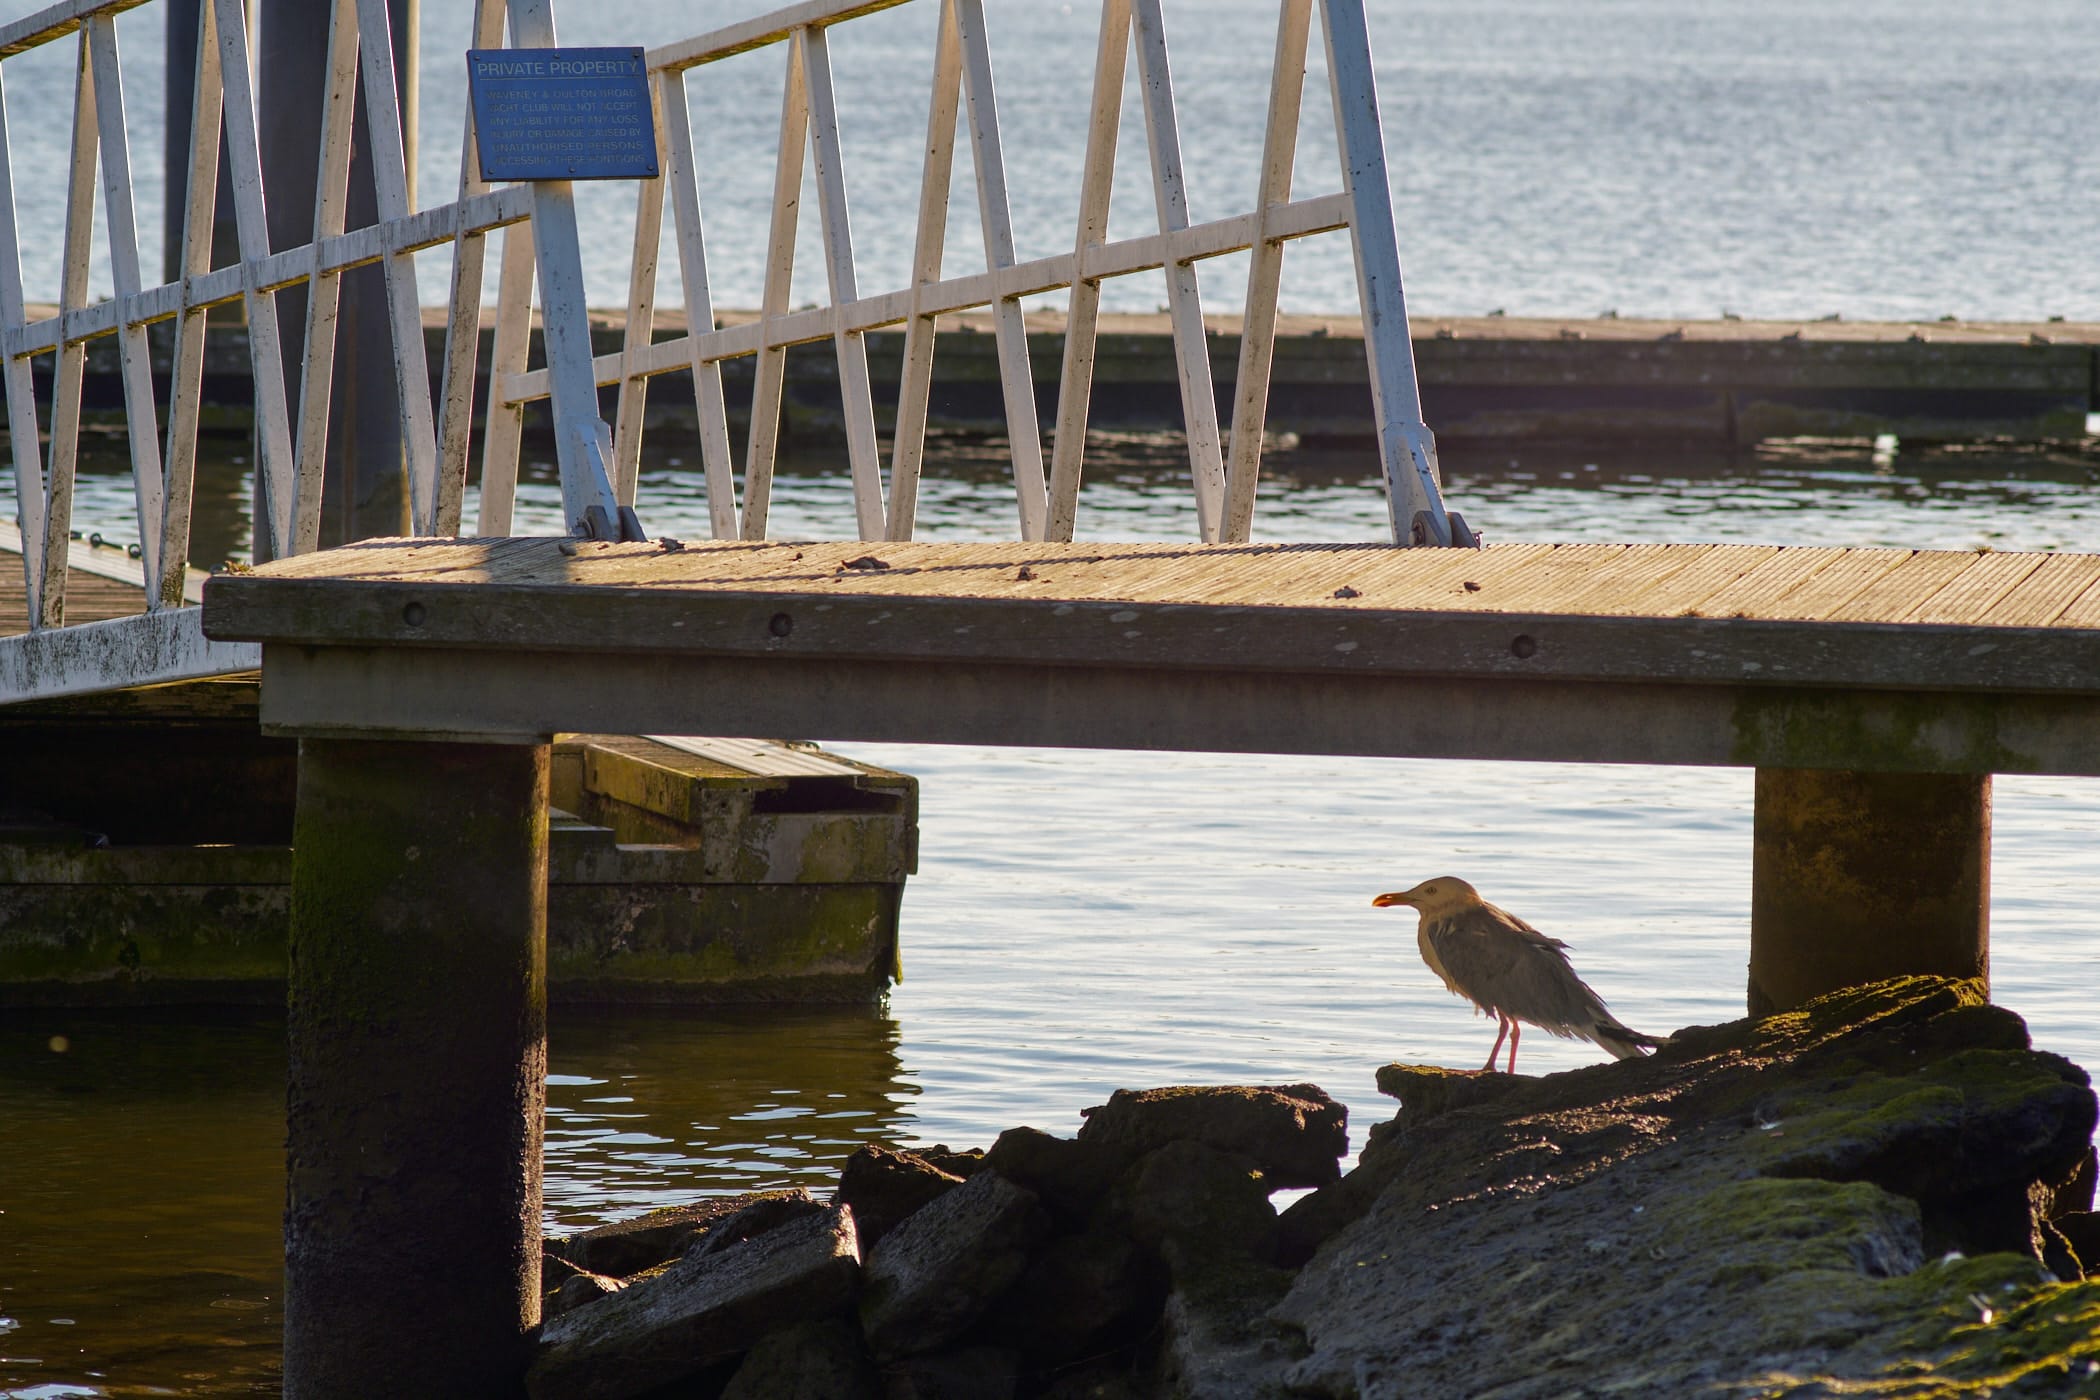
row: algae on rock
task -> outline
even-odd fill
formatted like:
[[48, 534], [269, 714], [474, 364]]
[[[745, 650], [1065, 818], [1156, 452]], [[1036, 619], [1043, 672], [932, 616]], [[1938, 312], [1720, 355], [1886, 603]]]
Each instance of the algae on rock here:
[[2042, 1265], [2048, 1225], [2032, 1205], [2083, 1163], [2095, 1123], [2095, 1099], [2082, 1070], [2028, 1047], [2024, 1026], [1970, 984], [1918, 978], [1847, 990], [1784, 1016], [1685, 1031], [1654, 1057], [1530, 1080], [1394, 1066], [1380, 1080], [1404, 1102], [1397, 1121], [1376, 1133], [1356, 1173], [1295, 1207], [1297, 1238], [1326, 1237], [1273, 1315], [1303, 1330], [1311, 1352], [1288, 1373], [1291, 1393], [1337, 1397], [1612, 1394], [1964, 1396], [2018, 1384], [2020, 1395], [2100, 1395], [2100, 1283], [2057, 1283]]

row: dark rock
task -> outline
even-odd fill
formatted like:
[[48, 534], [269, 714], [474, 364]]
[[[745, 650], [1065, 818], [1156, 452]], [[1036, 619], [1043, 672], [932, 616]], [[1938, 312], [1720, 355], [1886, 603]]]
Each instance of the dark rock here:
[[896, 1225], [922, 1207], [962, 1182], [962, 1178], [941, 1170], [914, 1153], [867, 1145], [856, 1150], [845, 1162], [834, 1199], [851, 1206], [861, 1236], [863, 1252], [868, 1254]]
[[577, 1308], [622, 1290], [626, 1285], [622, 1279], [573, 1270], [546, 1298], [542, 1311], [543, 1322], [548, 1322]]
[[2094, 1123], [2093, 1095], [2083, 1072], [2052, 1055], [1994, 1050], [1961, 1050], [1934, 1062], [1929, 1073], [1892, 1080], [1871, 1073], [1818, 1109], [1803, 1103], [1791, 1118], [1813, 1115], [1793, 1136], [1798, 1144], [1785, 1148], [1761, 1168], [1766, 1176], [1871, 1182], [1920, 1204], [1927, 1248], [1936, 1253], [1951, 1249], [1972, 1253], [2036, 1249], [2031, 1185], [2065, 1178], [2089, 1149]]
[[1031, 1127], [1017, 1127], [1001, 1134], [985, 1158], [986, 1164], [1008, 1179], [1035, 1192], [1067, 1228], [1082, 1228], [1129, 1162], [1123, 1153], [1093, 1142], [1061, 1138]]
[[1270, 1262], [1275, 1254], [1277, 1218], [1261, 1176], [1247, 1157], [1218, 1151], [1199, 1142], [1181, 1141], [1168, 1144], [1144, 1156], [1119, 1184], [1115, 1196], [1117, 1217], [1126, 1221], [1133, 1238], [1165, 1259], [1178, 1283], [1217, 1259]]
[[2060, 1181], [2049, 1185], [2046, 1215], [2051, 1219], [2064, 1214], [2092, 1212], [2095, 1204], [2096, 1175], [2100, 1175], [2100, 1152], [2090, 1146], [2073, 1171]]
[[793, 1221], [825, 1215], [828, 1209], [803, 1190], [796, 1188], [791, 1190], [757, 1194], [743, 1198], [749, 1203], [708, 1226], [695, 1238], [688, 1241], [683, 1254], [684, 1258], [703, 1258], [737, 1246]]
[[563, 1282], [579, 1273], [586, 1272], [562, 1257], [553, 1247], [554, 1241], [544, 1241], [541, 1262], [541, 1280], [543, 1292], [551, 1293]]
[[1281, 1266], [1297, 1268], [1312, 1258], [1319, 1246], [1367, 1211], [1387, 1184], [1384, 1174], [1367, 1163], [1362, 1163], [1344, 1178], [1299, 1198], [1279, 1215], [1274, 1259]]
[[2036, 1220], [2037, 1241], [2044, 1267], [2059, 1280], [2078, 1280], [2086, 1275], [2086, 1267], [2067, 1236], [2056, 1223], [2037, 1215]]
[[1318, 1187], [1339, 1178], [1339, 1160], [1348, 1150], [1346, 1109], [1314, 1085], [1275, 1087], [1172, 1087], [1140, 1091], [1118, 1090], [1107, 1104], [1085, 1110], [1086, 1122], [1079, 1134], [1080, 1141], [1121, 1151], [1129, 1161], [1175, 1141], [1189, 1141], [1252, 1158], [1272, 1187]]
[[1123, 1232], [1098, 1227], [1082, 1234], [1056, 1237], [1041, 1249], [1001, 1302], [990, 1324], [991, 1335], [1019, 1350], [1030, 1364], [1038, 1368], [1052, 1367], [1117, 1350], [1139, 1339], [1156, 1322], [1165, 1296], [1166, 1280], [1162, 1267]]
[[914, 1154], [940, 1170], [967, 1180], [985, 1165], [986, 1149], [977, 1148], [960, 1151], [951, 1149], [943, 1144], [925, 1149], [914, 1149]]
[[1134, 1374], [1127, 1365], [1099, 1363], [1059, 1375], [1039, 1392], [1039, 1400], [1155, 1400], [1160, 1389], [1149, 1377]]
[[1030, 1249], [1046, 1234], [1047, 1220], [1034, 1194], [991, 1171], [981, 1171], [963, 1186], [947, 1193], [900, 1224], [869, 1257], [860, 1306], [862, 1326], [878, 1359], [887, 1360], [913, 1353], [937, 1351], [963, 1334], [1023, 1272]]
[[587, 1272], [622, 1278], [680, 1256], [696, 1235], [751, 1205], [767, 1199], [797, 1198], [808, 1203], [812, 1199], [806, 1191], [794, 1190], [712, 1198], [689, 1205], [662, 1208], [628, 1221], [617, 1222], [544, 1242], [547, 1252]]
[[[1987, 1004], [1975, 984], [1919, 977], [1847, 990], [1777, 1017], [1682, 1031], [1653, 1056], [1539, 1078], [1388, 1071], [1403, 1106], [1345, 1185], [1309, 1196], [1283, 1220], [1284, 1249], [1325, 1236], [1270, 1318], [1302, 1330], [1309, 1353], [1284, 1372], [1294, 1396], [1772, 1393], [1780, 1376], [1787, 1394], [1982, 1395], [2054, 1356], [2061, 1387], [2020, 1385], [2020, 1394], [2074, 1395], [2088, 1357], [2100, 1357], [2095, 1284], [2055, 1292], [2036, 1257], [2077, 1233], [2076, 1212], [2045, 1237], [2040, 1216], [2087, 1150], [2097, 1105], [2081, 1071], [2029, 1048], [2017, 1017]], [[1169, 1299], [1168, 1331], [1188, 1330], [1182, 1302]], [[1176, 1343], [1176, 1355], [1203, 1356], [1209, 1346]]]
[[1020, 1365], [1015, 1352], [986, 1345], [956, 1351], [903, 1358], [884, 1368], [885, 1400], [1014, 1400], [1020, 1385]]
[[2092, 1212], [2060, 1214], [2050, 1223], [2078, 1261], [2081, 1274], [2087, 1278], [2100, 1280], [2100, 1215]]
[[[1271, 1313], [1291, 1285], [1290, 1273], [1248, 1261], [1231, 1266], [1214, 1259], [1211, 1266], [1178, 1283], [1164, 1305], [1159, 1371], [1167, 1393], [1179, 1400], [1285, 1400], [1287, 1372], [1306, 1350], [1302, 1333], [1273, 1319]], [[1404, 1393], [1366, 1389], [1365, 1396]], [[1435, 1392], [1408, 1389], [1406, 1395], [1427, 1395]]]
[[766, 1334], [743, 1360], [719, 1400], [880, 1400], [883, 1394], [882, 1380], [865, 1347], [859, 1328], [849, 1315], [815, 1319]]
[[1403, 1102], [1409, 1124], [1419, 1124], [1443, 1113], [1496, 1101], [1521, 1088], [1527, 1082], [1524, 1078], [1500, 1073], [1460, 1074], [1440, 1067], [1388, 1064], [1375, 1071], [1375, 1083], [1380, 1093]]
[[850, 1210], [842, 1209], [793, 1221], [728, 1251], [686, 1258], [612, 1296], [580, 1308], [546, 1325], [527, 1383], [532, 1400], [624, 1400], [698, 1374], [748, 1348], [754, 1339], [774, 1329], [834, 1314], [850, 1306], [859, 1274], [859, 1254]]
[[1519, 1090], [1531, 1080], [1509, 1075], [1458, 1072], [1439, 1067], [1389, 1064], [1375, 1072], [1379, 1091], [1403, 1101], [1399, 1119], [1370, 1126], [1356, 1169], [1293, 1203], [1280, 1217], [1275, 1261], [1287, 1267], [1300, 1267], [1332, 1235], [1361, 1216], [1407, 1164], [1406, 1133], [1447, 1112], [1488, 1104]]

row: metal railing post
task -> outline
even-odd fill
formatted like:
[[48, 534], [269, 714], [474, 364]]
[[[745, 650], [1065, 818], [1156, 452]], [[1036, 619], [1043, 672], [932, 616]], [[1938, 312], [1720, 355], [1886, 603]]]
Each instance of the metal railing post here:
[[[1394, 539], [1397, 544], [1451, 545], [1452, 531], [1443, 503], [1434, 438], [1423, 419], [1403, 287], [1394, 213], [1363, 0], [1323, 0], [1323, 25], [1345, 192], [1351, 204], [1363, 329]], [[1415, 539], [1415, 521], [1426, 517], [1426, 539]]]
[[[611, 431], [599, 412], [572, 184], [566, 180], [532, 181], [534, 235], [565, 521], [572, 531], [598, 538], [642, 538], [633, 509], [621, 507], [607, 470], [611, 450]], [[557, 43], [551, 0], [510, 0], [511, 35], [517, 47], [552, 47]], [[590, 450], [602, 442], [601, 453]]]

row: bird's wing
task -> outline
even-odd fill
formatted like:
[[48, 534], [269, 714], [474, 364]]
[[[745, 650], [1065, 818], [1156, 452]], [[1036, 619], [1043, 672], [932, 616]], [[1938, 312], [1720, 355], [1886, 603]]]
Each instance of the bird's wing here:
[[1525, 920], [1497, 906], [1483, 902], [1481, 906], [1492, 918], [1555, 949], [1564, 950], [1570, 946], [1562, 940], [1545, 935]]
[[1461, 991], [1477, 1004], [1562, 1035], [1574, 1033], [1609, 1015], [1597, 997], [1573, 972], [1562, 941], [1548, 937], [1520, 919], [1490, 904], [1441, 922], [1429, 935], [1441, 962]]

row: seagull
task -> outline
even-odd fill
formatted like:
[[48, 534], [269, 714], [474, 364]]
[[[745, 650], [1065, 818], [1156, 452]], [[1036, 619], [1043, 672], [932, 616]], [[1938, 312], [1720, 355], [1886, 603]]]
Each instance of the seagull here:
[[1572, 969], [1563, 941], [1545, 936], [1523, 920], [1482, 899], [1470, 883], [1454, 877], [1438, 877], [1401, 892], [1379, 894], [1371, 901], [1377, 908], [1403, 904], [1419, 911], [1418, 946], [1423, 960], [1453, 994], [1466, 998], [1498, 1020], [1498, 1035], [1482, 1073], [1492, 1072], [1505, 1036], [1509, 1042], [1508, 1072], [1513, 1074], [1521, 1022], [1528, 1022], [1560, 1038], [1589, 1040], [1619, 1059], [1638, 1057], [1666, 1042], [1625, 1027]]

